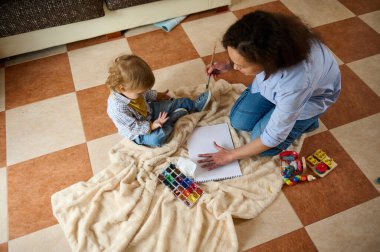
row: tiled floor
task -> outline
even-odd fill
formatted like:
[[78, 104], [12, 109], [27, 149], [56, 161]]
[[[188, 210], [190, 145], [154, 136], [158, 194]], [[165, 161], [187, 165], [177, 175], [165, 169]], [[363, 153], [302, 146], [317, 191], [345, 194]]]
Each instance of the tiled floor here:
[[[242, 250], [265, 251], [380, 251], [380, 185], [375, 182], [380, 173], [380, 83], [380, 0], [319, 0], [286, 0], [276, 1], [254, 0], [234, 0], [228, 11], [223, 12], [209, 11], [191, 16], [168, 34], [151, 26], [134, 29], [126, 33], [124, 37], [108, 40], [101, 38], [78, 42], [3, 60], [0, 70], [0, 251], [66, 251], [70, 250], [61, 230], [51, 212], [50, 199], [51, 194], [81, 180], [86, 180], [108, 165], [107, 150], [121, 139], [106, 114], [106, 101], [108, 92], [104, 84], [111, 59], [122, 53], [134, 53], [143, 57], [153, 68], [157, 81], [155, 88], [162, 91], [180, 86], [199, 85], [207, 80], [204, 69], [209, 62], [213, 46], [229, 25], [248, 12], [258, 9], [298, 15], [320, 35], [336, 56], [342, 72], [342, 96], [321, 119], [321, 128], [305, 140], [301, 154], [306, 155], [318, 148], [322, 148], [330, 154], [338, 164], [337, 168], [325, 178], [291, 187], [285, 187], [275, 202], [258, 217], [252, 220], [236, 220], [236, 226]], [[232, 83], [249, 84], [252, 80], [237, 73], [229, 73], [220, 77]], [[218, 43], [216, 60], [227, 58], [224, 50]]]

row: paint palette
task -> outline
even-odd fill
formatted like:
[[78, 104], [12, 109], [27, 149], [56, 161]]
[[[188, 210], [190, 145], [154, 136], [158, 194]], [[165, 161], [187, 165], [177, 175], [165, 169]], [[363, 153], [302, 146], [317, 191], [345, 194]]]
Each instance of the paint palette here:
[[163, 170], [158, 176], [159, 181], [165, 185], [166, 187], [170, 189], [177, 199], [181, 200], [186, 206], [190, 208], [197, 203], [197, 202], [203, 194], [204, 192], [193, 180], [186, 176], [172, 163], [168, 167]]

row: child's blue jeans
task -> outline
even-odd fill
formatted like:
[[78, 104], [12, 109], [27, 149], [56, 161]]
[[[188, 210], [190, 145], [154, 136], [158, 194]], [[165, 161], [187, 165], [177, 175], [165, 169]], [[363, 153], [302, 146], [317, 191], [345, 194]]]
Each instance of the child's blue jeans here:
[[149, 134], [144, 135], [140, 135], [133, 140], [138, 144], [149, 146], [156, 147], [160, 146], [165, 143], [170, 136], [174, 128], [174, 123], [180, 118], [177, 116], [172, 116], [174, 111], [177, 109], [182, 108], [186, 109], [189, 113], [194, 111], [194, 101], [188, 98], [178, 98], [178, 99], [158, 101], [149, 103], [152, 110], [152, 122], [158, 118], [160, 112], [168, 112], [169, 120], [164, 124], [162, 128], [155, 129]]
[[[230, 115], [231, 126], [239, 130], [251, 132], [251, 140], [258, 138], [263, 132], [274, 110], [275, 105], [262, 96], [260, 93], [252, 93], [249, 86], [240, 96], [236, 101], [231, 110]], [[287, 149], [292, 143], [304, 133], [312, 131], [319, 127], [318, 119], [319, 115], [305, 120], [297, 120], [293, 128], [284, 142], [280, 143], [279, 145], [261, 153], [260, 156], [273, 156], [278, 154], [282, 151]]]

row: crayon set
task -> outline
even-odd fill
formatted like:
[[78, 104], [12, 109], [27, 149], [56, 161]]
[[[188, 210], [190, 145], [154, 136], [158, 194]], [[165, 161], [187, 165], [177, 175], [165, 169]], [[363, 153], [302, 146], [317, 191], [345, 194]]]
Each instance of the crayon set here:
[[177, 199], [181, 200], [187, 207], [191, 208], [200, 198], [204, 193], [202, 189], [191, 179], [183, 174], [172, 162], [168, 167], [163, 170], [158, 176], [159, 181], [165, 185], [166, 187], [170, 189]]

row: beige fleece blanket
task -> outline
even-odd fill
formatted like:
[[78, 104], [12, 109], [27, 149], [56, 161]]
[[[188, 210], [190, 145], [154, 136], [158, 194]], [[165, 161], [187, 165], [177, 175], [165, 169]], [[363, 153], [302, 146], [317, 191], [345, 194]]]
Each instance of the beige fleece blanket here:
[[[241, 84], [232, 85], [222, 80], [211, 85], [213, 95], [211, 104], [207, 111], [191, 114], [181, 118], [176, 124], [174, 132], [169, 142], [160, 148], [149, 148], [137, 145], [130, 140], [123, 140], [110, 151], [111, 164], [86, 182], [80, 182], [54, 194], [52, 198], [53, 212], [64, 232], [73, 251], [193, 251], [239, 251], [238, 241], [232, 217], [247, 219], [254, 218], [267, 207], [276, 197], [283, 186], [277, 158], [254, 157], [240, 161], [243, 176], [234, 179], [200, 184], [206, 193], [194, 207], [190, 209], [174, 197], [170, 191], [157, 181], [157, 174], [171, 162], [176, 162], [179, 157], [188, 157], [186, 142], [196, 126], [210, 125], [225, 122], [229, 123], [228, 115], [231, 107], [245, 87]], [[178, 97], [195, 97], [204, 91], [205, 85], [195, 87], [181, 88], [173, 93]], [[235, 148], [249, 142], [249, 134], [239, 133], [230, 127]]]

